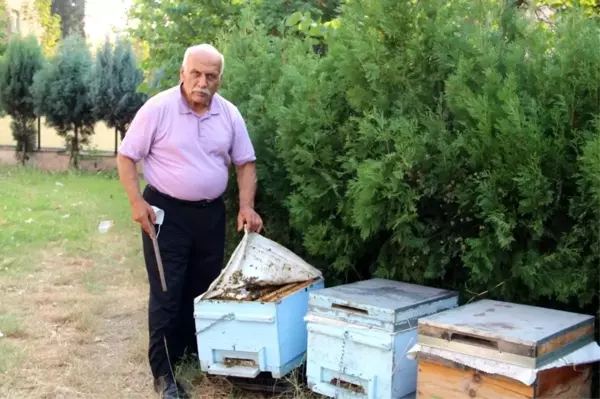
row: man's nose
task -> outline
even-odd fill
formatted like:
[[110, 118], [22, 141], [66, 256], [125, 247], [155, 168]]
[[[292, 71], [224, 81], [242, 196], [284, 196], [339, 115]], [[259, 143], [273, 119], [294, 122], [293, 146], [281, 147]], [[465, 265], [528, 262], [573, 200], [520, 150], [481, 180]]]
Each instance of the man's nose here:
[[202, 88], [206, 88], [207, 86], [207, 80], [205, 75], [203, 74], [201, 74], [198, 80], [198, 85]]

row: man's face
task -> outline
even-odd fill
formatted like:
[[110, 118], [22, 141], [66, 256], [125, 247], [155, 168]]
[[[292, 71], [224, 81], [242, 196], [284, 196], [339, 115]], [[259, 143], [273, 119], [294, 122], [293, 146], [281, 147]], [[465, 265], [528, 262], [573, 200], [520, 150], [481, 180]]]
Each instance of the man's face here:
[[208, 107], [213, 96], [219, 88], [220, 80], [219, 76], [221, 65], [221, 60], [218, 55], [209, 52], [201, 51], [189, 55], [184, 65], [180, 71], [180, 78], [183, 85], [183, 89], [187, 97], [195, 106]]

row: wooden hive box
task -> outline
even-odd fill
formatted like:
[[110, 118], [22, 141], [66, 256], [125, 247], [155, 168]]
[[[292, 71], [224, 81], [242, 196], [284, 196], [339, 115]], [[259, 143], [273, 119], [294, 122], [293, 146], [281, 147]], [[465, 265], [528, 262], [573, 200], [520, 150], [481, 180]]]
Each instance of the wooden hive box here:
[[307, 341], [306, 323], [303, 318], [307, 313], [309, 292], [324, 288], [324, 280], [320, 278], [309, 281], [289, 284], [272, 291], [262, 294], [254, 300], [240, 300], [215, 298], [207, 299], [196, 298], [194, 302], [194, 314], [201, 370], [211, 374], [232, 377], [256, 378], [260, 373], [270, 373], [273, 378], [281, 378], [303, 363], [305, 357]]
[[308, 323], [308, 340], [306, 373], [308, 385], [315, 393], [340, 399], [348, 398], [359, 399], [397, 399], [414, 392], [416, 388], [417, 362], [407, 358], [406, 353], [417, 340], [416, 324], [420, 317], [457, 306], [458, 302], [457, 293], [435, 288], [381, 279], [372, 279], [311, 292], [309, 296], [309, 309], [306, 319]]
[[564, 366], [560, 359], [577, 351], [584, 351], [590, 346], [594, 351], [598, 347], [594, 340], [594, 318], [591, 316], [537, 307], [490, 300], [483, 300], [419, 319], [418, 344], [427, 350], [418, 353], [417, 399], [441, 399], [504, 398], [508, 399], [547, 398], [589, 398], [591, 394], [591, 364]]

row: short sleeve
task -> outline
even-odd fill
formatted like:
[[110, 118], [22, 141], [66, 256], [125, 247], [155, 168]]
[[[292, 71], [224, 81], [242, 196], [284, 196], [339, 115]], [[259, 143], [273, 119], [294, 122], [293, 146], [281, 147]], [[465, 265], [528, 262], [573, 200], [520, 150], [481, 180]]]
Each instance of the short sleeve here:
[[232, 162], [237, 166], [239, 166], [249, 162], [253, 162], [256, 160], [255, 151], [247, 130], [245, 122], [239, 111], [236, 108], [233, 117], [233, 139], [231, 153]]
[[158, 110], [146, 103], [138, 111], [133, 119], [119, 148], [119, 153], [130, 158], [136, 163], [147, 156], [150, 151], [151, 145], [157, 130]]

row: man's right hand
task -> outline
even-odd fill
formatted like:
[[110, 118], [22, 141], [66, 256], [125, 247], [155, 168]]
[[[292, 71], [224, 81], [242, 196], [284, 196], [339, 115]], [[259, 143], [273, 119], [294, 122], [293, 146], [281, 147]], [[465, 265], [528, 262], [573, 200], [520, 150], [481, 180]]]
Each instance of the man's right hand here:
[[132, 203], [131, 206], [133, 219], [142, 226], [143, 230], [148, 234], [150, 238], [153, 238], [151, 227], [150, 223], [155, 224], [156, 218], [155, 212], [152, 208], [143, 198]]

